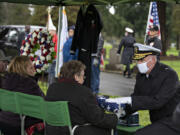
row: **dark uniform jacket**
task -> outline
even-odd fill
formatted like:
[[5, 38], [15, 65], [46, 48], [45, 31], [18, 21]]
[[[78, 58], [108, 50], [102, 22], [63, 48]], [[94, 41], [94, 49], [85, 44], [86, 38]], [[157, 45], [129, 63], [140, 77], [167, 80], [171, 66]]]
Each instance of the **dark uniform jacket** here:
[[121, 60], [121, 64], [127, 65], [129, 62], [129, 64], [132, 63], [132, 57], [134, 52], [134, 48], [133, 45], [135, 42], [135, 40], [133, 36], [129, 35], [127, 36], [126, 36], [121, 40], [117, 53], [119, 53], [120, 55], [122, 47], [124, 46], [124, 50], [123, 51]]
[[[54, 83], [50, 86], [47, 92], [46, 99], [46, 100], [51, 101], [68, 101], [69, 103], [70, 118], [71, 118], [72, 127], [76, 125], [82, 125], [88, 123], [89, 123], [94, 126], [83, 126], [75, 131], [75, 135], [110, 135], [109, 131], [110, 131], [111, 128], [115, 128], [117, 123], [117, 116], [114, 114], [105, 114], [103, 110], [98, 106], [95, 96], [92, 93], [90, 89], [82, 85], [81, 85], [74, 81], [66, 79], [61, 79], [60, 82]], [[70, 135], [69, 134], [65, 128], [60, 128], [49, 126], [47, 126], [47, 135], [67, 135], [65, 134]]]
[[92, 53], [96, 53], [97, 51], [97, 46], [99, 38], [99, 34], [103, 26], [102, 23], [99, 13], [96, 8], [92, 5], [89, 5], [85, 13], [83, 13], [83, 9], [81, 7], [78, 13], [75, 29], [75, 31], [72, 43], [71, 49], [74, 53], [75, 52], [77, 48], [81, 51], [82, 50], [87, 51]]
[[[173, 121], [175, 126], [180, 129], [180, 103], [179, 103], [176, 108], [173, 114]], [[179, 84], [177, 88], [178, 88], [180, 92], [180, 81]], [[179, 94], [180, 94], [180, 93], [179, 92]]]
[[[7, 73], [4, 77], [2, 81], [2, 88], [7, 90], [17, 92], [21, 92], [27, 94], [39, 96], [44, 96], [43, 92], [42, 92], [37, 84], [37, 82], [31, 77], [27, 77], [21, 76], [17, 74], [13, 73], [9, 74]], [[10, 113], [12, 112], [1, 111], [0, 114], [0, 123], [6, 123], [4, 124], [9, 125], [15, 127], [19, 127], [19, 129], [21, 124], [20, 117], [18, 114]], [[36, 123], [38, 123], [42, 121], [31, 117], [26, 117], [25, 122], [25, 127], [27, 128], [32, 125]]]
[[75, 53], [77, 48], [79, 51], [78, 56], [78, 60], [82, 62], [86, 67], [85, 74], [86, 78], [84, 82], [84, 85], [88, 87], [90, 87], [91, 81], [91, 54], [93, 53], [97, 53], [97, 46], [100, 32], [103, 26], [102, 27], [102, 22], [99, 13], [95, 7], [96, 6], [90, 5], [89, 5], [85, 13], [84, 12], [82, 8], [82, 6], [80, 9], [78, 13], [75, 29], [75, 31], [72, 43], [71, 50], [71, 54]]
[[173, 115], [173, 121], [175, 126], [180, 129], [180, 104], [177, 105], [179, 106], [177, 106]]
[[134, 92], [132, 95], [132, 109], [135, 110], [149, 110], [150, 114], [150, 119], [152, 123], [156, 122], [160, 122], [169, 126], [173, 128], [172, 123], [172, 115], [175, 108], [178, 103], [179, 103], [180, 99], [180, 91], [178, 91], [177, 86], [179, 80], [177, 75], [175, 71], [169, 67], [165, 65], [158, 62], [157, 62], [155, 66], [151, 72], [150, 71], [149, 77], [145, 77], [147, 75], [138, 73], [136, 78], [136, 82]]
[[154, 38], [149, 38], [147, 41], [147, 45], [149, 45], [161, 50], [162, 50], [162, 45], [161, 40], [157, 37], [152, 37]]

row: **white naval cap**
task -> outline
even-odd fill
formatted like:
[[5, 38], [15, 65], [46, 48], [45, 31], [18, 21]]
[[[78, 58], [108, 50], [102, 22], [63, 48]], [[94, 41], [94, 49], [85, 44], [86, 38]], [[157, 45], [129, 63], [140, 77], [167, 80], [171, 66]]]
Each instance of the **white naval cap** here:
[[161, 53], [161, 50], [151, 46], [146, 45], [139, 43], [135, 43], [134, 46], [134, 55], [133, 59], [135, 60], [139, 60], [144, 58], [149, 55], [157, 55]]
[[126, 26], [125, 31], [129, 33], [133, 33], [134, 32], [131, 28], [127, 27]]

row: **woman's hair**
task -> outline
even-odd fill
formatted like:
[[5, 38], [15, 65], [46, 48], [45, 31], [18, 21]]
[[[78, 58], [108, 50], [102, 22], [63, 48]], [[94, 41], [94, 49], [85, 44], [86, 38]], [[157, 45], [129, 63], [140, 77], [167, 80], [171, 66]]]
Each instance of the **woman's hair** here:
[[15, 56], [17, 57], [13, 58], [8, 66], [8, 70], [6, 70], [10, 73], [15, 73], [19, 74], [23, 76], [28, 76], [27, 72], [27, 68], [29, 65], [27, 64], [31, 61], [29, 57], [25, 56]]
[[86, 67], [85, 66], [82, 62], [75, 60], [71, 60], [73, 61], [70, 61], [66, 63], [65, 62], [61, 68], [60, 75], [59, 77], [62, 78], [67, 78], [74, 79], [75, 74], [76, 75], [80, 76], [81, 71], [85, 70]]

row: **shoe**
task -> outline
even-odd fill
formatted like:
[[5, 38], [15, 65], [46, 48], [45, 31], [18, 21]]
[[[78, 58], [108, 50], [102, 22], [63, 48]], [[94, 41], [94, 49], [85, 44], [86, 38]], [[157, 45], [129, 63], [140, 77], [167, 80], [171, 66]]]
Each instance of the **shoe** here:
[[124, 71], [123, 74], [124, 78], [126, 75], [126, 71]]
[[132, 78], [131, 74], [130, 76], [129, 74], [127, 78]]

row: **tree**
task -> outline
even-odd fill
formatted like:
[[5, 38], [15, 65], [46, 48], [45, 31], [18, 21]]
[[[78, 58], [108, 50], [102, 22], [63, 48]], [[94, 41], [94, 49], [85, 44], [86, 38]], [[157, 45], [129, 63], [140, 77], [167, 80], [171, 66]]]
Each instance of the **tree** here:
[[173, 8], [173, 15], [172, 16], [173, 20], [172, 18], [173, 27], [173, 31], [176, 35], [176, 46], [179, 51], [180, 47], [180, 5], [176, 4]]
[[5, 3], [1, 3], [0, 6], [1, 7], [0, 10], [1, 20], [0, 18], [0, 23], [5, 25], [10, 24], [8, 25], [12, 24], [14, 25], [17, 24], [29, 24], [31, 18], [30, 11], [28, 8], [30, 6], [26, 4], [19, 4]]
[[48, 14], [47, 13], [47, 6], [43, 6], [35, 5], [34, 7], [33, 5], [34, 11], [34, 12], [32, 16], [31, 24], [36, 25], [46, 26]]
[[[46, 26], [48, 14], [47, 16], [47, 8], [49, 7], [45, 6], [34, 6], [34, 11], [35, 11], [33, 16], [32, 19], [32, 24], [37, 25], [41, 25]], [[75, 24], [76, 20], [77, 12], [78, 14], [79, 7], [75, 6], [68, 6], [70, 7], [66, 7], [65, 11], [66, 9], [66, 11], [68, 22], [68, 24], [69, 26]], [[53, 7], [51, 13], [52, 20], [54, 24], [56, 27], [57, 28], [58, 28], [59, 12], [59, 7]]]

